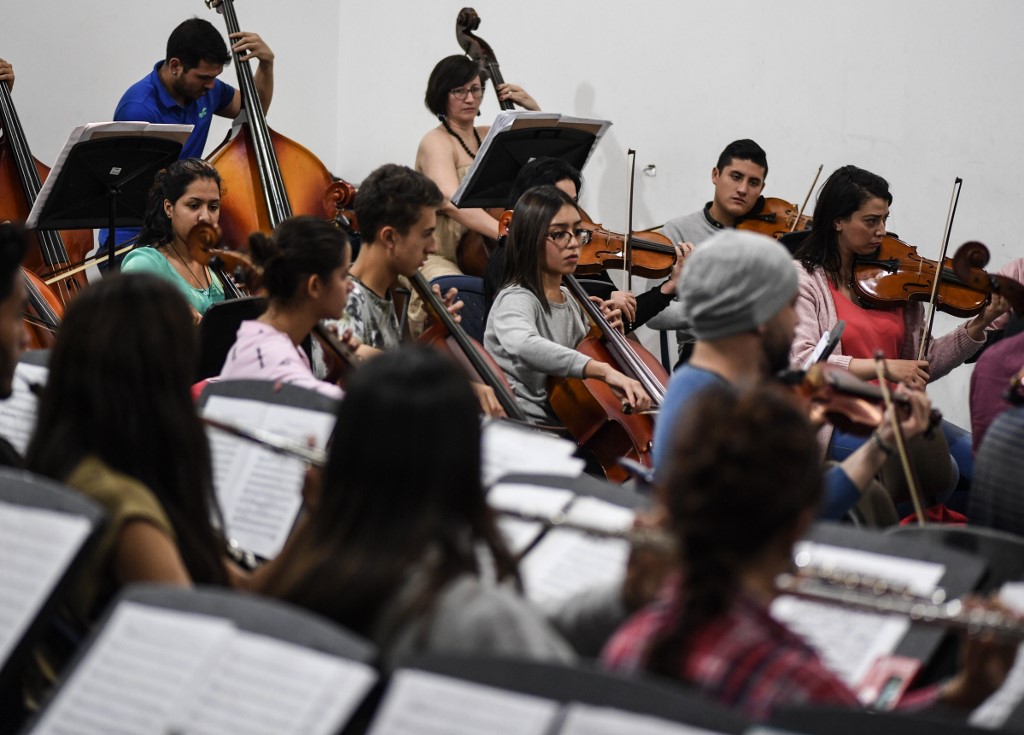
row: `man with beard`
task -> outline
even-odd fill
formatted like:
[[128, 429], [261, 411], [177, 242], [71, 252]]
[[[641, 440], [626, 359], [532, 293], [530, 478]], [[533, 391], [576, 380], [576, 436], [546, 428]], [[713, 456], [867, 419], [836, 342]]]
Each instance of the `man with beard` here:
[[[218, 78], [232, 57], [219, 31], [208, 21], [194, 17], [178, 25], [169, 36], [164, 59], [157, 62], [150, 73], [127, 90], [118, 103], [113, 117], [114, 121], [139, 121], [164, 124], [190, 124], [195, 126], [181, 151], [180, 158], [202, 158], [214, 115], [234, 119], [242, 109], [241, 93]], [[259, 60], [253, 79], [264, 113], [269, 109], [274, 87], [273, 68], [274, 54], [260, 36], [250, 31], [231, 35], [232, 51], [239, 52], [242, 63], [254, 58]], [[119, 228], [115, 235], [118, 245], [138, 233], [138, 229]]]
[[[741, 231], [722, 230], [689, 256], [678, 285], [678, 299], [696, 338], [692, 358], [672, 376], [656, 425], [654, 441], [655, 470], [662, 472], [667, 463], [663, 448], [671, 445], [671, 433], [677, 430], [695, 395], [712, 384], [740, 388], [758, 383], [788, 367], [790, 349], [798, 319], [796, 311], [798, 284], [796, 265], [787, 249], [769, 237]], [[856, 505], [863, 518], [883, 526], [898, 520], [894, 507], [883, 487], [872, 481], [896, 446], [891, 421], [884, 421], [869, 441], [840, 464], [830, 468], [826, 474], [826, 494], [820, 517], [839, 520]], [[909, 437], [922, 433], [928, 427], [930, 403], [923, 392], [909, 393], [912, 409], [902, 420], [903, 432]]]
[[[27, 337], [23, 317], [27, 302], [25, 285], [20, 275], [20, 267], [27, 245], [23, 232], [15, 225], [4, 223], [0, 225], [0, 400], [11, 397], [14, 374], [20, 357], [27, 344]], [[23, 466], [22, 459], [13, 446], [5, 439], [0, 436], [0, 466]]]

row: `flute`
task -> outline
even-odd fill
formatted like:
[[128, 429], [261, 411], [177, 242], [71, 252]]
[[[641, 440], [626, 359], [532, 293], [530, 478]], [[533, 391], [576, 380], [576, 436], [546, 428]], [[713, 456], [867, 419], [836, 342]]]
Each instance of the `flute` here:
[[1024, 621], [1018, 615], [981, 606], [969, 606], [959, 599], [948, 599], [945, 590], [939, 588], [927, 596], [914, 595], [906, 586], [855, 573], [805, 568], [799, 572], [779, 575], [776, 579], [776, 589], [782, 593], [809, 600], [865, 612], [899, 615], [913, 622], [962, 631], [973, 637], [985, 634], [1004, 642], [1024, 642]]

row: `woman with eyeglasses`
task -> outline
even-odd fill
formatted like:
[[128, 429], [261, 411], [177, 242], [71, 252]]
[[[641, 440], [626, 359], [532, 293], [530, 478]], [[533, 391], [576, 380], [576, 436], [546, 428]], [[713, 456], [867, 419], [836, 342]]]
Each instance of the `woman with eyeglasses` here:
[[[494, 240], [498, 239], [497, 220], [484, 210], [477, 208], [456, 208], [450, 201], [477, 154], [482, 142], [489, 130], [489, 125], [476, 125], [483, 99], [487, 92], [487, 83], [478, 63], [461, 54], [444, 58], [433, 69], [428, 80], [425, 98], [425, 105], [441, 123], [425, 134], [417, 151], [415, 169], [425, 174], [438, 185], [444, 197], [444, 203], [439, 211], [436, 232], [437, 252], [429, 256], [421, 271], [427, 280], [440, 276], [463, 273], [457, 265], [457, 250], [460, 240], [469, 229]], [[507, 83], [498, 86], [498, 96], [528, 110], [540, 110], [535, 100], [519, 86]], [[415, 324], [420, 318], [416, 307], [410, 307], [410, 320]]]
[[[548, 401], [547, 380], [549, 376], [599, 379], [605, 382], [636, 410], [646, 410], [650, 405], [650, 398], [637, 381], [628, 377], [606, 363], [591, 359], [573, 349], [590, 331], [584, 311], [562, 283], [563, 278], [575, 271], [582, 245], [589, 241], [590, 231], [580, 228], [581, 220], [576, 204], [565, 192], [551, 185], [531, 188], [517, 201], [508, 236], [506, 281], [489, 312], [485, 335], [485, 346], [506, 375], [518, 402], [529, 417], [543, 423], [557, 423]], [[606, 318], [616, 327], [621, 326], [621, 311], [602, 305]]]

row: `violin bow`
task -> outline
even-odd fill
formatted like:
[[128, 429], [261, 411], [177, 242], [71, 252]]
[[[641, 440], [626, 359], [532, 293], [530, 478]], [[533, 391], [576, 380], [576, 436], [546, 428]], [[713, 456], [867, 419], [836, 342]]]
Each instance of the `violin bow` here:
[[930, 342], [938, 292], [951, 233], [952, 226], [955, 215], [962, 183], [962, 177], [955, 177], [947, 218], [944, 237], [939, 256], [937, 260], [935, 276], [933, 280], [932, 291], [928, 303], [928, 314], [922, 329], [917, 360], [924, 360]]
[[885, 374], [885, 367], [884, 356], [880, 350], [874, 355], [876, 375], [886, 409], [889, 414], [902, 467], [919, 526], [925, 525], [923, 509], [914, 470], [910, 463], [902, 430]]
[[790, 232], [794, 232], [804, 212], [815, 187], [818, 180], [823, 169], [823, 164], [820, 164], [817, 170], [811, 185], [797, 213], [796, 217], [790, 227]]
[[632, 292], [632, 242], [633, 220], [633, 200], [635, 181], [635, 150], [631, 148], [627, 150], [627, 166], [629, 174], [627, 193], [627, 209], [626, 228], [624, 238], [624, 249], [623, 253], [626, 282], [626, 290]]

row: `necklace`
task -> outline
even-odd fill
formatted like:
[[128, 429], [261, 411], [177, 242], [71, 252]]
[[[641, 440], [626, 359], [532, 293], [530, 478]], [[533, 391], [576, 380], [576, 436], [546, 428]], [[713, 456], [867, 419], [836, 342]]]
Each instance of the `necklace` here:
[[171, 250], [179, 261], [185, 268], [191, 276], [196, 285], [196, 288], [201, 290], [208, 289], [212, 286], [212, 281], [210, 278], [209, 273], [204, 267], [205, 274], [207, 277], [205, 287], [202, 282], [196, 275], [178, 251], [172, 240], [168, 244]]
[[[465, 152], [474, 160], [477, 155], [471, 151], [466, 143], [460, 135], [451, 127], [446, 118], [441, 119], [442, 124], [449, 134], [453, 136], [459, 143]], [[478, 150], [481, 144], [481, 139], [474, 125], [473, 132]]]

